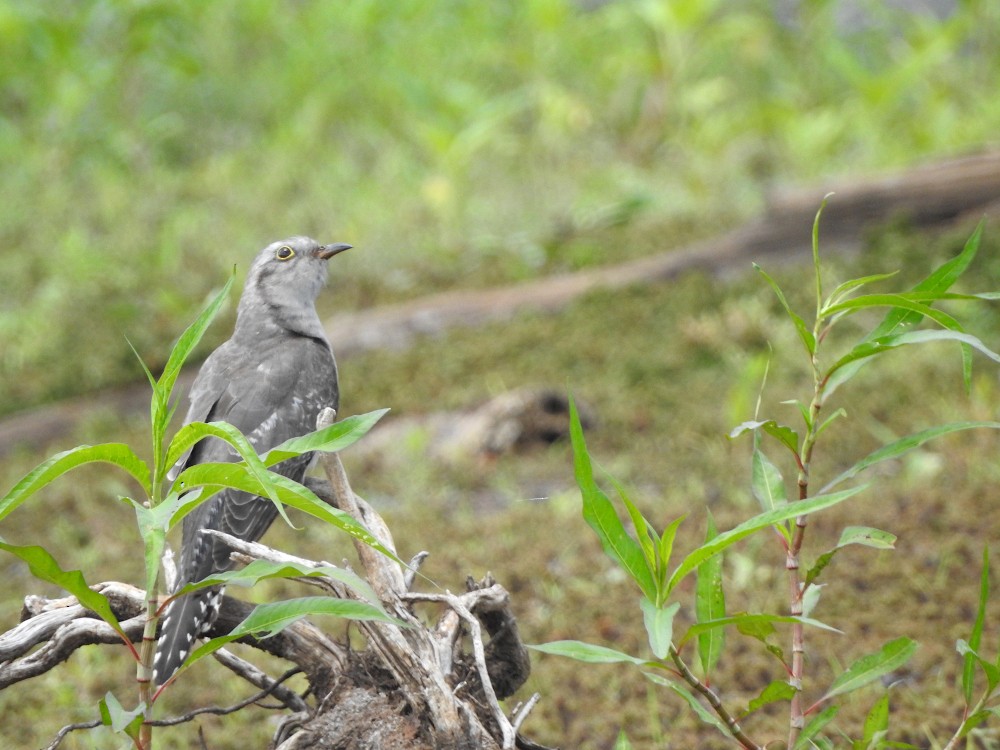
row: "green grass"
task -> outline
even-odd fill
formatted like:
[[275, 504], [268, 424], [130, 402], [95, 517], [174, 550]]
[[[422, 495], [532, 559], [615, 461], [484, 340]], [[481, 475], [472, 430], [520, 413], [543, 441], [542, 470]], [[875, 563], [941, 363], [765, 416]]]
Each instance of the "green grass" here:
[[451, 286], [492, 284], [644, 254], [714, 233], [759, 209], [766, 187], [833, 174], [857, 174], [981, 146], [1000, 130], [1000, 53], [991, 38], [1000, 18], [992, 0], [968, 0], [947, 20], [876, 9], [870, 26], [848, 31], [835, 24], [835, 2], [808, 3], [791, 21], [776, 21], [770, 2], [754, 0], [734, 8], [717, 0], [614, 2], [586, 11], [567, 0], [536, 0], [514, 4], [394, 2], [287, 3], [235, 0], [200, 5], [163, 0], [119, 4], [46, 2], [0, 4], [0, 192], [0, 240], [4, 261], [0, 290], [0, 413], [142, 375], [121, 341], [125, 335], [149, 358], [165, 350], [179, 326], [235, 263], [244, 270], [254, 250], [276, 237], [300, 232], [355, 243], [359, 251], [338, 260], [329, 309], [349, 309]]
[[[762, 280], [749, 273], [724, 284], [703, 275], [688, 275], [674, 283], [592, 294], [555, 317], [525, 315], [509, 323], [422, 341], [407, 353], [370, 353], [341, 363], [345, 415], [391, 405], [394, 417], [464, 406], [520, 384], [565, 385], [596, 410], [599, 422], [587, 435], [595, 461], [625, 482], [646, 515], [661, 527], [682, 512], [690, 514], [676, 542], [682, 551], [702, 542], [706, 506], [725, 530], [757, 507], [748, 490], [749, 442], [726, 439], [729, 428], [750, 416], [759, 383], [759, 358], [774, 348], [763, 410], [784, 420], [793, 418], [778, 401], [807, 391], [796, 365], [799, 343]], [[997, 435], [977, 432], [950, 437], [878, 469], [875, 490], [811, 520], [812, 555], [830, 547], [846, 523], [876, 526], [899, 534], [898, 551], [844, 550], [828, 571], [818, 617], [846, 631], [843, 638], [810, 633], [810, 690], [817, 690], [840, 667], [894, 636], [905, 635], [922, 642], [904, 685], [891, 691], [894, 737], [928, 747], [930, 734], [942, 740], [958, 719], [961, 665], [953, 641], [966, 636], [974, 616], [982, 545], [1000, 535], [994, 513]], [[568, 443], [501, 458], [494, 465], [436, 465], [410, 445], [382, 458], [344, 456], [355, 489], [384, 510], [404, 558], [424, 548], [433, 554], [423, 571], [442, 586], [459, 588], [465, 575], [492, 571], [511, 592], [523, 637], [533, 643], [572, 637], [644, 654], [645, 636], [633, 589], [608, 560], [581, 517]], [[821, 483], [885, 440], [943, 421], [994, 418], [1000, 387], [993, 366], [977, 359], [970, 395], [963, 394], [957, 349], [937, 347], [894, 352], [843, 388], [829, 408], [845, 405], [849, 417], [825, 435], [812, 474]], [[524, 729], [544, 743], [592, 750], [609, 747], [621, 726], [639, 747], [724, 747], [671, 696], [621, 667], [588, 665], [535, 654], [533, 675], [519, 698], [538, 690], [544, 698]], [[10, 542], [48, 539], [65, 565], [80, 565], [95, 579], [141, 577], [131, 536], [128, 510], [111, 499], [123, 489], [92, 470], [6, 518], [2, 535]], [[128, 684], [133, 667], [113, 648], [81, 651], [55, 673], [0, 693], [0, 713], [12, 717], [0, 734], [12, 746], [41, 746], [62, 723], [84, 719], [104, 690]], [[901, 268], [892, 288], [904, 287], [959, 249], [970, 228], [933, 240], [898, 229], [881, 234], [863, 255], [848, 261], [829, 259], [828, 281]], [[727, 602], [731, 610], [781, 610], [785, 586], [778, 552], [762, 537], [738, 545], [726, 560]], [[736, 705], [779, 676], [771, 661], [735, 635], [715, 681]], [[266, 541], [301, 555], [335, 559], [352, 555], [348, 543], [296, 516], [301, 532], [276, 524]], [[189, 693], [171, 695], [168, 708], [233, 701], [248, 691], [206, 663], [190, 674]], [[239, 717], [202, 721], [213, 748], [259, 745], [273, 732], [267, 721]], [[24, 592], [45, 590], [8, 558], [0, 590], [0, 620], [12, 624]], [[975, 267], [967, 274], [979, 290], [997, 287], [997, 227], [989, 227]], [[121, 426], [100, 417], [61, 444], [140, 435], [142, 418]], [[809, 296], [807, 265], [770, 268], [800, 307]], [[970, 329], [995, 348], [998, 310], [963, 310]], [[857, 728], [875, 695], [873, 687], [848, 700], [839, 720], [845, 728]], [[197, 740], [193, 727], [162, 734], [162, 747], [187, 747]], [[780, 725], [780, 716], [767, 712], [749, 723], [758, 736]], [[27, 455], [5, 467], [0, 482], [6, 486], [34, 460]], [[79, 736], [66, 747], [113, 747], [113, 741]], [[985, 651], [997, 649], [988, 627], [1000, 614], [996, 601], [988, 611]], [[296, 590], [277, 586], [253, 594], [264, 597]]]

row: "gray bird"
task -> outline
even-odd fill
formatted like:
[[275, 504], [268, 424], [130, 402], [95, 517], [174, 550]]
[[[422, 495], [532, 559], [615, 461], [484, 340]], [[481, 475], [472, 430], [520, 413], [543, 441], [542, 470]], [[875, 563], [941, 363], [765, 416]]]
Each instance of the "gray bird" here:
[[[345, 244], [321, 245], [308, 237], [295, 237], [268, 245], [256, 257], [248, 273], [239, 304], [234, 334], [206, 359], [191, 389], [185, 424], [195, 421], [225, 421], [242, 431], [258, 453], [314, 430], [319, 411], [326, 406], [338, 409], [339, 391], [335, 360], [315, 308], [315, 301], [327, 278], [327, 259], [352, 246]], [[176, 589], [231, 567], [229, 548], [211, 536], [201, 534], [202, 529], [215, 529], [252, 542], [260, 538], [278, 513], [271, 500], [233, 490], [224, 490], [184, 518]], [[206, 632], [217, 618], [222, 588], [209, 588], [175, 599], [166, 609], [154, 662], [153, 682], [160, 686], [172, 677], [189, 652], [195, 638]], [[210, 437], [198, 443], [172, 467], [167, 477], [172, 481], [185, 468], [199, 463], [239, 461], [239, 457], [226, 442]], [[313, 456], [309, 453], [273, 466], [274, 472], [301, 482]]]

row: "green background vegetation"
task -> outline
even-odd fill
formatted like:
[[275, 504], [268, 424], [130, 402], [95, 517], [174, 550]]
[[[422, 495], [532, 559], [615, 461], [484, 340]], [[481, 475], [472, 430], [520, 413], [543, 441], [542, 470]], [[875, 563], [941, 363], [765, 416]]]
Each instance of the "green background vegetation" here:
[[[143, 377], [124, 337], [153, 365], [235, 263], [241, 272], [258, 246], [293, 232], [354, 243], [358, 249], [338, 258], [324, 312], [358, 308], [456, 286], [484, 286], [626, 259], [714, 234], [761, 209], [768, 188], [897, 167], [982, 146], [1000, 130], [1000, 8], [991, 0], [966, 0], [947, 19], [875, 8], [861, 27], [838, 22], [838, 3], [814, 0], [782, 19], [767, 2], [615, 2], [587, 10], [568, 2], [229, 2], [0, 2], [0, 254], [0, 413]], [[690, 511], [677, 545], [691, 548], [701, 540], [706, 503], [723, 529], [754, 510], [747, 486], [748, 448], [723, 436], [752, 413], [762, 354], [775, 351], [765, 403], [781, 419], [779, 400], [803, 395], [794, 335], [762, 281], [748, 277], [725, 282], [696, 275], [667, 286], [591, 295], [555, 318], [528, 315], [484, 330], [458, 332], [401, 353], [370, 353], [340, 363], [346, 413], [389, 407], [398, 415], [460, 407], [519, 385], [569, 385], [600, 417], [588, 443], [597, 460], [632, 489], [647, 515], [658, 524]], [[814, 520], [816, 536], [834, 539], [845, 522], [883, 527], [901, 536], [898, 552], [847, 551], [837, 559], [819, 616], [849, 633], [839, 640], [814, 635], [816, 680], [897, 634], [923, 643], [904, 687], [893, 691], [894, 727], [923, 746], [959, 721], [955, 643], [972, 621], [982, 544], [996, 538], [997, 436], [972, 433], [947, 439], [890, 468], [872, 493]], [[426, 573], [450, 588], [490, 568], [512, 592], [526, 640], [579, 638], [642, 654], [644, 636], [632, 593], [580, 519], [568, 446], [502, 459], [492, 467], [429, 464], [417, 433], [392, 456], [348, 465], [357, 490], [384, 509], [404, 554], [432, 550]], [[980, 361], [967, 397], [954, 351], [892, 354], [836, 395], [849, 414], [816, 464], [815, 476], [827, 478], [881, 442], [945, 420], [995, 418], [999, 393], [995, 369]], [[623, 725], [638, 747], [711, 747], [710, 740], [665, 692], [621, 670], [537, 656], [529, 690], [544, 694], [525, 730], [543, 743], [605, 749]], [[94, 579], [142, 580], [134, 539], [113, 532], [132, 512], [110, 499], [127, 489], [98, 471], [84, 473], [10, 517], [1, 534], [16, 544], [42, 541]], [[97, 699], [133, 673], [124, 653], [93, 648], [76, 654], [66, 668], [0, 694], [1, 736], [11, 747], [40, 747], [64, 723], [91, 718]], [[830, 278], [902, 269], [899, 289], [957, 250], [972, 227], [930, 240], [898, 226], [875, 236], [863, 256], [831, 263]], [[762, 539], [726, 559], [731, 608], [781, 609], [780, 559]], [[775, 677], [771, 665], [735, 636], [718, 682], [747, 697]], [[105, 439], [140, 440], [144, 417], [103, 413], [52, 448]], [[240, 716], [203, 721], [212, 748], [258, 746], [273, 728]], [[216, 665], [203, 664], [171, 707], [232, 701], [244, 688], [219, 682]], [[275, 527], [268, 540], [304, 555], [337, 560], [348, 547], [307, 526], [301, 532]], [[0, 560], [0, 616], [10, 626], [25, 592], [42, 590], [12, 558]], [[998, 228], [990, 225], [971, 279], [976, 291], [999, 288]], [[801, 305], [808, 299], [807, 270], [772, 269]], [[978, 311], [968, 327], [996, 349], [997, 313]], [[3, 489], [40, 458], [26, 452], [0, 467]], [[194, 729], [162, 734], [160, 747], [190, 747]], [[112, 747], [107, 735], [81, 736], [66, 747]], [[839, 721], [863, 716], [871, 701], [862, 698]], [[222, 320], [210, 333], [206, 349], [229, 334]], [[253, 594], [261, 599], [286, 591], [276, 585]]]

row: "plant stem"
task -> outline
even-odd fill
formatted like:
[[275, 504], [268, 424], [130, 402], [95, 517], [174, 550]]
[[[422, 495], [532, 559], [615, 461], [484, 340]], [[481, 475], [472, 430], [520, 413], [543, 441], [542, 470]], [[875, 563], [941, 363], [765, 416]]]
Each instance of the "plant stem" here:
[[[798, 477], [798, 501], [807, 499], [809, 494], [810, 465], [819, 427], [819, 416], [822, 408], [824, 383], [819, 371], [818, 355], [814, 352], [812, 359], [814, 378], [814, 393], [809, 410], [808, 428], [802, 446]], [[791, 700], [788, 742], [788, 748], [793, 748], [805, 723], [802, 698], [804, 663], [804, 626], [798, 621], [792, 624], [792, 658], [790, 683], [796, 692]], [[803, 601], [804, 589], [801, 581], [799, 555], [803, 544], [807, 522], [807, 515], [796, 516], [794, 535], [786, 553], [786, 568], [789, 578], [789, 611], [792, 616], [801, 617], [803, 613]], [[818, 332], [820, 320], [814, 329]]]
[[697, 676], [693, 674], [674, 646], [670, 645], [669, 656], [676, 666], [682, 678], [697, 692], [705, 698], [715, 712], [724, 722], [732, 735], [745, 750], [761, 750], [761, 747], [745, 734], [735, 717], [728, 711], [714, 691], [699, 680]]
[[[157, 608], [155, 592], [147, 592], [146, 605], [146, 621], [143, 632], [140, 653], [140, 659], [137, 665], [137, 679], [140, 704], [145, 705], [145, 714], [147, 719], [151, 718], [152, 700], [152, 666], [157, 641], [156, 634], [157, 619], [156, 612]], [[144, 750], [152, 750], [152, 726], [145, 720], [141, 727], [139, 737], [139, 746]]]

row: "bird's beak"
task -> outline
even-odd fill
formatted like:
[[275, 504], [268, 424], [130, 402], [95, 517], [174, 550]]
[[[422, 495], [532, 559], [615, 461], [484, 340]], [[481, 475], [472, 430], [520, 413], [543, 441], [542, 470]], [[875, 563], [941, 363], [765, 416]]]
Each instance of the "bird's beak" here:
[[353, 245], [340, 243], [321, 246], [314, 251], [315, 258], [326, 260], [337, 254], [346, 250], [350, 249]]

